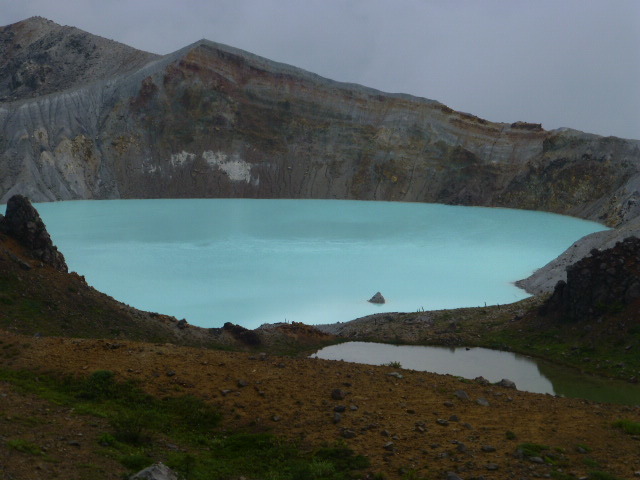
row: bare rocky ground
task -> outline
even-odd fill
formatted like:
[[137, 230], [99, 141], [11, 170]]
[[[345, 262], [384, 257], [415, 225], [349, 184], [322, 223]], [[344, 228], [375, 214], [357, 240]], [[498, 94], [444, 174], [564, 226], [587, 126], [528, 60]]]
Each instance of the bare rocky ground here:
[[[4, 354], [0, 364], [3, 368], [61, 372], [83, 376], [97, 370], [113, 370], [119, 380], [135, 379], [145, 391], [163, 397], [189, 392], [218, 407], [223, 414], [223, 428], [271, 432], [315, 446], [343, 439], [356, 452], [370, 457], [372, 472], [383, 472], [387, 478], [402, 478], [402, 472], [412, 471], [424, 478], [446, 478], [446, 472], [454, 471], [462, 478], [545, 478], [566, 473], [571, 478], [585, 478], [597, 463], [597, 469], [627, 480], [640, 470], [640, 437], [627, 435], [611, 425], [622, 418], [640, 422], [640, 409], [530, 393], [428, 373], [305, 358], [282, 357], [125, 341], [116, 343], [98, 339], [36, 338], [1, 332]], [[0, 451], [3, 479], [86, 478], [87, 471], [105, 473], [91, 478], [118, 478], [124, 467], [99, 454], [98, 436], [108, 429], [100, 419], [84, 416], [19, 392], [7, 384], [0, 384], [1, 405], [0, 424]], [[518, 447], [525, 443], [546, 445], [555, 465], [519, 454]], [[47, 458], [9, 449], [6, 442], [22, 438], [46, 449]]]

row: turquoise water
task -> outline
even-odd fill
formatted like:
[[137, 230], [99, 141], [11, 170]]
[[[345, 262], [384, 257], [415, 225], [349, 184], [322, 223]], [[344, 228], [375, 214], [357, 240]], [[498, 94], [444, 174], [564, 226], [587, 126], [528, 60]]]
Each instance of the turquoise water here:
[[497, 382], [504, 378], [514, 381], [519, 390], [540, 393], [545, 393], [604, 402], [640, 405], [640, 386], [620, 381], [585, 375], [576, 370], [514, 353], [481, 348], [404, 346], [362, 342], [348, 342], [327, 347], [317, 352], [314, 357], [331, 360], [342, 360], [359, 363], [377, 365], [399, 362], [403, 368], [457, 376], [470, 379], [482, 376], [492, 382]]
[[[527, 294], [511, 284], [554, 258], [581, 236], [603, 229], [602, 225], [569, 217], [531, 211], [409, 203], [311, 200], [186, 199], [182, 200], [127, 200], [55, 202], [36, 205], [53, 239], [64, 254], [70, 269], [85, 276], [89, 284], [121, 301], [141, 309], [173, 315], [203, 327], [218, 327], [229, 321], [252, 329], [263, 323], [297, 321], [312, 324], [345, 321], [368, 314], [389, 311], [410, 311], [509, 303], [524, 298]], [[366, 302], [378, 290], [387, 298], [387, 304], [378, 306]]]

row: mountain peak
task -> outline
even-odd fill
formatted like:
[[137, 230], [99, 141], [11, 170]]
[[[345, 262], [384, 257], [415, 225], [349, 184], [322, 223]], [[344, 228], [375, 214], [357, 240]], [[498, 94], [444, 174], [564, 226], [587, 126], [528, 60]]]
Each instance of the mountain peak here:
[[138, 68], [154, 59], [156, 55], [138, 50], [120, 43], [89, 33], [74, 27], [62, 26], [43, 17], [35, 16], [0, 28], [0, 101], [15, 101], [66, 90], [95, 80], [107, 78]]

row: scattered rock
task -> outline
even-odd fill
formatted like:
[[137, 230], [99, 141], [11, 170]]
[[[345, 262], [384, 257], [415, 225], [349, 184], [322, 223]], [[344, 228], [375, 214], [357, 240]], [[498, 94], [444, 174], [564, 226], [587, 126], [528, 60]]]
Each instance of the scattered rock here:
[[487, 406], [488, 407], [490, 405], [488, 401], [483, 397], [481, 397], [477, 399], [476, 403], [479, 405], [483, 406]]
[[537, 456], [533, 456], [528, 458], [530, 462], [538, 464], [543, 464], [545, 463], [543, 459], [542, 458]]
[[394, 377], [398, 379], [402, 379], [403, 377], [403, 375], [398, 372], [391, 372], [386, 374], [389, 376], [390, 376]]
[[461, 390], [457, 390], [454, 394], [456, 397], [462, 400], [469, 400], [470, 398], [468, 394], [465, 391]]
[[340, 413], [336, 412], [333, 416], [333, 423], [335, 424], [339, 423], [342, 419], [342, 415]]
[[490, 463], [485, 465], [486, 470], [493, 471], [495, 471], [499, 469], [499, 467], [497, 464], [493, 463]]
[[181, 319], [176, 323], [176, 327], [182, 330], [188, 328], [189, 325], [186, 319]]
[[237, 381], [237, 385], [239, 388], [243, 388], [248, 386], [249, 384], [246, 380], [240, 379]]
[[281, 421], [281, 417], [278, 415], [274, 415], [270, 418], [272, 418], [272, 421], [277, 422]]
[[389, 451], [393, 451], [394, 449], [394, 442], [388, 442], [382, 447], [386, 450]]
[[488, 453], [495, 452], [496, 450], [496, 448], [490, 445], [483, 445], [481, 448], [482, 451]]
[[453, 472], [447, 472], [446, 476], [446, 480], [463, 480], [463, 479]]
[[504, 379], [504, 377], [501, 381], [497, 382], [497, 384], [495, 385], [501, 386], [507, 388], [516, 389], [516, 384], [512, 381], [508, 379]]
[[379, 304], [383, 304], [387, 302], [380, 292], [377, 292], [375, 295], [368, 300], [371, 303]]
[[356, 432], [350, 429], [347, 429], [345, 428], [341, 430], [341, 436], [346, 439], [350, 439], [356, 437]]
[[464, 443], [458, 442], [456, 449], [459, 453], [469, 453], [469, 449]]
[[449, 417], [449, 422], [459, 422], [459, 418], [458, 416], [454, 414]]
[[156, 463], [151, 466], [144, 469], [134, 475], [130, 477], [130, 480], [178, 480], [178, 475], [174, 472], [168, 467], [162, 463]]
[[331, 398], [334, 400], [343, 400], [346, 396], [346, 392], [340, 389], [334, 389], [331, 393]]
[[449, 424], [449, 422], [447, 420], [443, 419], [437, 419], [436, 422], [439, 425], [444, 426], [448, 426]]
[[490, 383], [487, 379], [482, 376], [479, 376], [474, 379], [475, 382], [481, 385], [488, 386], [486, 385], [490, 385]]
[[336, 405], [334, 408], [334, 412], [342, 413], [345, 412], [346, 408], [344, 405]]

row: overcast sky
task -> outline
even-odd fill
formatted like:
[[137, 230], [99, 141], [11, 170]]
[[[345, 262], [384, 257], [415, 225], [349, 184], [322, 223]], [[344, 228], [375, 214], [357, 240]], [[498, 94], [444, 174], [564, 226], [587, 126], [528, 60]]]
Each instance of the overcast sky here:
[[312, 0], [0, 0], [0, 25], [6, 25], [37, 14], [153, 53], [167, 54], [202, 38], [224, 43], [337, 80], [358, 83], [389, 92], [402, 92], [437, 100], [453, 108], [499, 122], [526, 121], [540, 123], [547, 129], [570, 127], [593, 133], [640, 139], [640, 0]]

